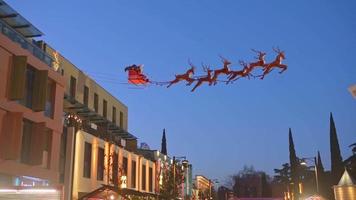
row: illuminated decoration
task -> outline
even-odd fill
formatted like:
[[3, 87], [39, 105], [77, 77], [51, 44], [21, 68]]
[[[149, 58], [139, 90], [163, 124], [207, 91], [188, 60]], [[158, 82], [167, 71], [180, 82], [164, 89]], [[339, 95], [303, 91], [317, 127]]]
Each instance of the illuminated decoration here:
[[77, 128], [81, 128], [82, 126], [83, 121], [82, 120], [78, 115], [71, 113], [67, 113], [69, 114], [66, 114], [65, 118], [65, 122], [68, 126], [72, 126]]
[[[253, 49], [251, 50], [258, 55], [254, 58], [257, 60], [250, 62], [245, 62], [241, 60], [239, 62], [243, 69], [235, 70], [230, 69], [231, 62], [227, 59], [221, 56], [220, 57], [224, 67], [214, 70], [207, 66], [202, 65], [204, 71], [207, 75], [198, 76], [194, 76], [196, 67], [188, 60], [190, 67], [185, 73], [181, 74], [176, 74], [174, 79], [170, 81], [162, 82], [153, 81], [148, 79], [143, 73], [143, 65], [132, 65], [125, 68], [125, 72], [128, 71], [128, 82], [135, 85], [140, 86], [146, 86], [150, 84], [154, 84], [160, 86], [167, 85], [167, 88], [171, 87], [172, 85], [185, 80], [187, 86], [191, 86], [195, 81], [196, 83], [191, 92], [193, 92], [201, 85], [206, 82], [210, 86], [215, 85], [219, 82], [224, 82], [227, 84], [232, 83], [237, 80], [241, 78], [246, 78], [246, 76], [249, 80], [252, 76], [254, 78], [259, 77], [262, 79], [276, 68], [281, 70], [278, 72], [281, 74], [289, 67], [281, 62], [286, 59], [284, 51], [282, 51], [278, 48], [273, 48], [273, 51], [277, 54], [274, 60], [268, 63], [265, 60], [267, 53]], [[251, 73], [258, 68], [262, 68], [262, 74], [256, 76]], [[225, 80], [217, 80], [222, 75], [228, 76]]]
[[129, 83], [136, 85], [145, 85], [149, 83], [150, 83], [150, 81], [143, 73], [143, 65], [134, 65], [136, 64], [129, 66], [125, 68], [125, 72], [128, 71], [128, 79]]
[[121, 182], [120, 188], [127, 188], [127, 176], [126, 175], [122, 175], [120, 178], [120, 182]]
[[353, 85], [348, 88], [348, 89], [352, 96], [356, 99], [356, 85]]
[[20, 194], [31, 194], [29, 193], [38, 194], [43, 194], [52, 193], [56, 193], [60, 192], [54, 189], [0, 189], [0, 193], [4, 193], [13, 194], [13, 193]]
[[59, 71], [58, 70], [60, 67], [59, 55], [57, 51], [54, 51], [53, 54], [54, 62], [53, 60], [52, 65], [55, 71]]
[[345, 171], [338, 184], [339, 185], [334, 186], [334, 191], [335, 199], [338, 200], [352, 200], [356, 199], [356, 186], [354, 181], [345, 168]]

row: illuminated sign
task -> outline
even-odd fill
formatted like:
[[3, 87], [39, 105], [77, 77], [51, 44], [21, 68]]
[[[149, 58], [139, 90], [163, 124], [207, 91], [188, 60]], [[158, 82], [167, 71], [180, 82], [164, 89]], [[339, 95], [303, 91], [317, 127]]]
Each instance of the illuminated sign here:
[[120, 181], [121, 179], [121, 183], [120, 187], [123, 188], [127, 188], [127, 176], [123, 175], [122, 177], [121, 175]]
[[57, 51], [54, 51], [53, 54], [54, 60], [52, 64], [53, 67], [55, 71], [58, 71], [59, 67], [60, 67], [59, 56]]

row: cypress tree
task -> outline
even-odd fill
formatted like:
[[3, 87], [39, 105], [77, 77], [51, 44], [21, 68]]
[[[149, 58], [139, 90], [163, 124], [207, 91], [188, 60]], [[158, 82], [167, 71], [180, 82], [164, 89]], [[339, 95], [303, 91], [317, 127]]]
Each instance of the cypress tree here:
[[316, 166], [317, 174], [317, 179], [319, 187], [319, 194], [320, 194], [325, 197], [329, 197], [330, 196], [325, 189], [326, 186], [325, 181], [326, 181], [325, 176], [324, 168], [322, 162], [320, 154], [320, 152], [318, 151], [316, 163], [315, 162]]
[[163, 129], [163, 134], [161, 144], [161, 152], [162, 154], [167, 155], [167, 147], [166, 138], [165, 129]]
[[331, 176], [332, 184], [335, 185], [337, 184], [343, 173], [344, 166], [343, 165], [343, 161], [341, 156], [339, 144], [337, 134], [335, 125], [332, 113], [330, 113], [330, 141], [331, 161]]
[[291, 170], [291, 179], [293, 186], [292, 190], [294, 195], [294, 199], [299, 199], [299, 172], [298, 174], [299, 163], [298, 158], [297, 158], [293, 140], [291, 128], [289, 128], [289, 154]]

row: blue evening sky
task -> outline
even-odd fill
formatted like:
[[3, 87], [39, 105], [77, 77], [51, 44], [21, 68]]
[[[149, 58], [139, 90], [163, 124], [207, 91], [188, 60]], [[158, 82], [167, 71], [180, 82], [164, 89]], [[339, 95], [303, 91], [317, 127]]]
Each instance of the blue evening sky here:
[[[302, 157], [314, 156], [319, 149], [326, 168], [330, 169], [329, 136], [329, 113], [333, 111], [343, 158], [350, 156], [352, 152], [347, 146], [356, 141], [356, 101], [346, 89], [356, 81], [356, 0], [301, 0], [297, 1], [275, 0], [107, 0], [100, 1], [85, 0], [63, 0], [59, 1], [37, 0], [30, 1], [18, 0], [6, 1], [47, 35], [42, 38], [80, 68], [97, 79], [99, 83], [127, 105], [129, 109], [129, 131], [138, 137], [140, 141], [148, 143], [152, 149], [159, 149], [163, 127], [167, 129], [168, 150], [170, 155], [186, 156], [194, 166], [195, 173], [223, 180], [229, 175], [239, 171], [245, 163], [272, 174], [273, 169], [288, 161], [288, 128], [292, 127], [297, 154]], [[162, 87], [150, 87], [142, 90], [132, 89], [121, 83], [125, 81], [126, 75], [123, 71], [124, 66], [134, 63], [145, 63], [145, 71], [153, 80], [165, 81], [186, 70], [188, 57], [198, 66], [202, 62], [219, 68], [221, 64], [218, 54], [223, 55], [233, 61], [233, 69], [239, 69], [238, 60], [242, 59], [247, 61], [253, 59], [254, 55], [250, 48], [268, 51], [267, 61], [275, 58], [272, 46], [278, 46], [286, 52], [288, 70], [280, 76], [275, 69], [265, 80], [240, 80], [232, 85], [219, 84], [214, 87], [203, 86], [193, 93], [183, 84], [174, 85], [169, 89]], [[202, 74], [200, 67], [198, 74]]]

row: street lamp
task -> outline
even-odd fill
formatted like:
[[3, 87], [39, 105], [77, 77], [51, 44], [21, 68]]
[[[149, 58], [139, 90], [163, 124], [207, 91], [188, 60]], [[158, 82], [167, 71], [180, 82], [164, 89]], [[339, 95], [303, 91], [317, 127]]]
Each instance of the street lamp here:
[[307, 166], [307, 161], [309, 161], [314, 162], [314, 166], [311, 167], [314, 167], [315, 177], [316, 181], [316, 185], [317, 193], [319, 193], [319, 187], [318, 174], [317, 161], [316, 157], [310, 157], [308, 158], [302, 158], [300, 164], [304, 166]]

